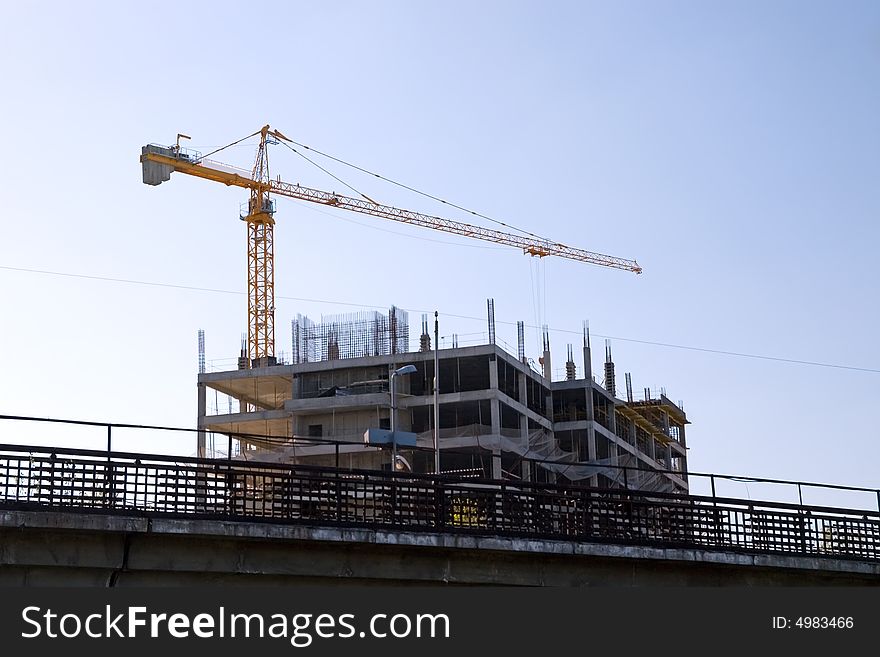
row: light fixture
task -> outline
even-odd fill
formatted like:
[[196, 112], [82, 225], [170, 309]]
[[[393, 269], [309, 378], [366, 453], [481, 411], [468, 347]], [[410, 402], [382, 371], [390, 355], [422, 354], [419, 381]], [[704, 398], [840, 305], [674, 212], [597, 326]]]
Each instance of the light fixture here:
[[[392, 472], [402, 470], [401, 464], [398, 459], [403, 459], [397, 455], [397, 442], [395, 433], [396, 429], [396, 402], [395, 377], [399, 375], [408, 375], [417, 372], [417, 368], [412, 363], [401, 367], [391, 372], [389, 383], [390, 393], [390, 422], [392, 449], [392, 457], [391, 464]], [[409, 464], [404, 460], [409, 471], [411, 471]]]
[[401, 472], [412, 472], [412, 466], [404, 457], [400, 455], [396, 455], [394, 463], [394, 471]]

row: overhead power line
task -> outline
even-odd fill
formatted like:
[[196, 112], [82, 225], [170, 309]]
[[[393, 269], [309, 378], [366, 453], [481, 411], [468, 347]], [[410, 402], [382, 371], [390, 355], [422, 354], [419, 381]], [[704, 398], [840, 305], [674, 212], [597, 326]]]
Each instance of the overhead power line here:
[[[792, 364], [880, 374], [880, 369], [767, 355], [686, 345], [619, 336], [605, 335], [593, 332], [594, 337], [604, 338], [653, 346], [735, 357], [769, 361]], [[71, 278], [201, 292], [244, 296], [245, 292], [197, 286], [93, 275], [0, 265], [0, 270]], [[283, 300], [374, 309], [384, 309], [385, 305], [359, 303], [321, 299], [286, 296], [275, 297]], [[452, 313], [443, 313], [445, 317], [483, 322], [486, 318]], [[581, 331], [553, 328], [549, 331], [566, 334], [581, 335]], [[400, 308], [411, 313], [429, 313], [434, 311], [423, 309]], [[516, 322], [496, 320], [497, 324], [514, 326]], [[530, 329], [541, 330], [540, 326], [525, 325]]]

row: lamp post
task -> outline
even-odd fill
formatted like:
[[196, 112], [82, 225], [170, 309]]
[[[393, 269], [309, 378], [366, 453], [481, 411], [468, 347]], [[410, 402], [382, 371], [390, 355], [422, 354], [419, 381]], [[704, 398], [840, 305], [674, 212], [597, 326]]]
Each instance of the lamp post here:
[[397, 468], [397, 444], [395, 432], [396, 430], [396, 412], [397, 414], [395, 377], [398, 375], [408, 375], [418, 371], [414, 365], [410, 364], [401, 367], [391, 372], [389, 384], [390, 390], [390, 423], [392, 446], [392, 455], [391, 466], [392, 474]]
[[439, 475], [440, 471], [439, 432], [440, 428], [439, 423], [439, 326], [438, 311], [435, 311], [434, 344], [434, 383], [433, 387], [434, 399], [434, 433], [433, 437], [434, 457], [434, 474]]

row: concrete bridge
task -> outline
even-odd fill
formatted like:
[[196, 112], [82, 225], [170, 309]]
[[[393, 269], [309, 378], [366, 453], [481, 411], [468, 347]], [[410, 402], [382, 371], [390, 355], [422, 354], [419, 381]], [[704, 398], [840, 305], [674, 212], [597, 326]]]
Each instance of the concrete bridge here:
[[880, 516], [879, 512], [617, 489], [604, 490], [535, 483], [467, 480], [442, 477], [95, 451], [0, 445], [0, 584], [122, 586], [201, 583], [295, 585], [311, 583], [430, 584], [564, 586], [727, 585], [880, 585]]
[[0, 510], [0, 585], [61, 586], [139, 586], [205, 584], [256, 584], [287, 585], [349, 583], [393, 585], [419, 585], [640, 586], [663, 585], [880, 585], [880, 562], [798, 555], [748, 554], [728, 551], [449, 534], [310, 526], [227, 520], [161, 518], [62, 511], [32, 511]]

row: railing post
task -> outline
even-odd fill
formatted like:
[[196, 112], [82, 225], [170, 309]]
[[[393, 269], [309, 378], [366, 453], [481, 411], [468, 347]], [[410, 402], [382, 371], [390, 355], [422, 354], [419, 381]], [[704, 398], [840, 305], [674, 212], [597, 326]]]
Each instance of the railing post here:
[[227, 467], [226, 474], [226, 516], [232, 518], [235, 504], [235, 475], [229, 467]]
[[877, 490], [876, 493], [878, 505], [878, 512], [880, 512], [880, 490]]
[[[504, 529], [505, 521], [505, 510], [507, 494], [505, 483], [502, 481], [499, 487], [498, 493], [499, 497], [498, 499], [493, 499], [492, 510], [492, 518], [491, 525], [496, 534], [498, 531], [499, 525]], [[501, 514], [499, 519], [499, 506], [501, 510]]]
[[335, 472], [336, 492], [336, 522], [343, 522], [343, 502], [342, 481], [338, 468], [338, 443], [337, 446], [337, 471]]
[[108, 424], [107, 427], [107, 464], [106, 468], [107, 488], [107, 507], [111, 508], [115, 506], [115, 492], [114, 469], [111, 462], [112, 444], [112, 425]]
[[49, 507], [53, 506], [54, 501], [55, 481], [55, 472], [56, 454], [53, 452], [50, 456], [51, 467], [50, 471], [49, 482]]
[[628, 468], [627, 466], [623, 466], [623, 470], [624, 488], [628, 490], [628, 478], [627, 476]]
[[808, 553], [809, 537], [809, 531], [810, 527], [809, 518], [803, 513], [799, 513], [798, 517], [801, 531], [801, 544], [803, 553]]
[[713, 523], [715, 527], [716, 540], [720, 540], [721, 532], [721, 519], [720, 514], [717, 509], [715, 478], [714, 474], [710, 474], [710, 478], [711, 492], [713, 500], [712, 504], [713, 506]]
[[798, 482], [797, 486], [800, 506], [803, 506], [802, 487], [800, 482]]
[[[445, 527], [444, 490], [442, 482], [438, 482], [436, 475], [434, 479], [435, 491], [435, 525], [437, 530], [441, 530]], [[878, 496], [880, 496], [880, 492], [878, 492]]]
[[391, 477], [390, 481], [391, 487], [391, 526], [397, 526], [397, 492], [396, 481], [394, 477], [394, 462], [392, 462], [392, 469], [389, 476]]

